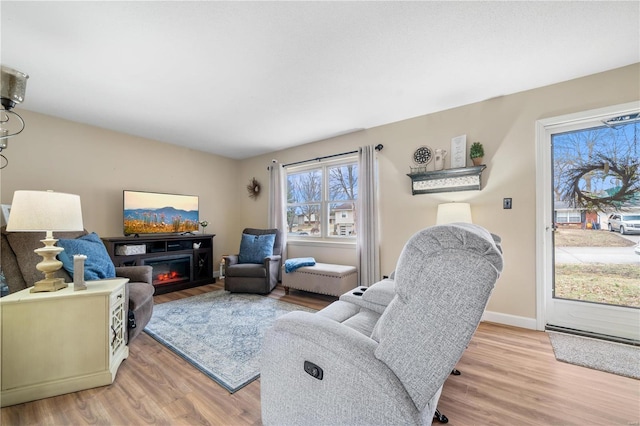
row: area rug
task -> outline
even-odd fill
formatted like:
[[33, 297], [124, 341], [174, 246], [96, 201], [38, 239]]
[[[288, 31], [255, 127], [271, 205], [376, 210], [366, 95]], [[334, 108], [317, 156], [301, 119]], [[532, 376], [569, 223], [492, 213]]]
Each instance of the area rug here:
[[577, 365], [620, 375], [633, 378], [640, 379], [640, 347], [597, 339], [555, 332], [548, 332], [553, 349], [557, 360]]
[[152, 317], [145, 330], [148, 334], [186, 360], [230, 392], [235, 392], [259, 377], [259, 356], [266, 329], [270, 327], [278, 317], [292, 311], [316, 312], [311, 309], [259, 295], [230, 293], [224, 290], [220, 290], [196, 296], [155, 305]]

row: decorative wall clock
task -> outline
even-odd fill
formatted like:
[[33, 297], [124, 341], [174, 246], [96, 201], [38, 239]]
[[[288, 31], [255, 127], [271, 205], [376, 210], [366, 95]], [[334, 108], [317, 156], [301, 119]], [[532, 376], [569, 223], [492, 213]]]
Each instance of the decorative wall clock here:
[[417, 148], [413, 154], [413, 160], [415, 164], [420, 165], [426, 165], [432, 160], [433, 156], [432, 151], [429, 147], [425, 146], [420, 146], [422, 147]]

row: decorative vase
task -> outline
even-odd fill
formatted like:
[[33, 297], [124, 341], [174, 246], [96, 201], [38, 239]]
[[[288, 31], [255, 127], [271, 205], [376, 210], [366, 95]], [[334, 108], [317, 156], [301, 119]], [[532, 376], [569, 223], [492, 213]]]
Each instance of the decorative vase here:
[[447, 154], [447, 151], [442, 149], [436, 149], [435, 151], [434, 166], [436, 171], [443, 170], [444, 168], [444, 161]]
[[74, 283], [74, 291], [86, 290], [87, 288], [84, 277], [84, 272], [85, 262], [88, 256], [84, 255], [73, 255], [74, 267], [73, 281]]

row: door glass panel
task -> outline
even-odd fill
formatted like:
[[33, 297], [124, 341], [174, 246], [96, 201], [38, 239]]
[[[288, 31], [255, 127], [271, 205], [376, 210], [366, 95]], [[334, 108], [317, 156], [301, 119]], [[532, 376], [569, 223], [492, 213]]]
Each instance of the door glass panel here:
[[624, 307], [640, 308], [640, 256], [634, 251], [640, 239], [640, 193], [639, 178], [640, 150], [639, 146], [640, 124], [636, 122], [611, 126], [604, 125], [552, 135], [554, 234], [554, 271], [553, 298]]

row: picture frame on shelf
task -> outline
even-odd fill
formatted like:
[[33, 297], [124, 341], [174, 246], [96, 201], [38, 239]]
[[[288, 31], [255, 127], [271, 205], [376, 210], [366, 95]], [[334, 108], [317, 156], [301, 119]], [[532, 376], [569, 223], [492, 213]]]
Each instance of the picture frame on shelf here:
[[451, 150], [450, 154], [451, 168], [461, 168], [466, 167], [467, 156], [466, 153], [466, 134], [458, 136], [451, 139]]

